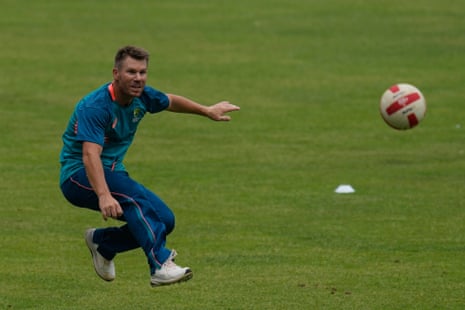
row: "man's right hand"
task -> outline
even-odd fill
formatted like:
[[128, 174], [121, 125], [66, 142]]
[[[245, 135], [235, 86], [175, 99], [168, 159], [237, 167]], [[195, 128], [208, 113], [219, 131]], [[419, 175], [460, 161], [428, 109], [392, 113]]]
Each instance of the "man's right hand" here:
[[99, 196], [99, 207], [103, 216], [104, 220], [107, 220], [108, 218], [112, 218], [116, 219], [123, 215], [123, 211], [118, 201], [110, 194], [107, 194]]

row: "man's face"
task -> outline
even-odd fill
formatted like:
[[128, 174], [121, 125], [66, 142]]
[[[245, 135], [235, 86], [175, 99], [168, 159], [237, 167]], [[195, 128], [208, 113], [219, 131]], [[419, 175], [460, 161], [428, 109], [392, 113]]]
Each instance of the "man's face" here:
[[123, 60], [119, 68], [114, 68], [113, 73], [114, 83], [117, 83], [117, 86], [124, 96], [135, 97], [139, 97], [142, 93], [144, 87], [146, 83], [147, 75], [147, 64], [146, 60], [139, 60], [129, 57]]

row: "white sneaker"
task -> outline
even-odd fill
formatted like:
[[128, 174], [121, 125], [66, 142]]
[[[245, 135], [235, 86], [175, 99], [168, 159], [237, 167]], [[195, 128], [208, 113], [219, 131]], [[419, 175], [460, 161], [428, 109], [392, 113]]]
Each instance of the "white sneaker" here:
[[85, 240], [88, 247], [91, 253], [93, 261], [94, 268], [98, 276], [100, 276], [103, 280], [108, 281], [113, 281], [115, 278], [115, 268], [113, 260], [108, 260], [103, 257], [97, 250], [99, 244], [93, 243], [93, 236], [96, 229], [92, 228], [86, 231], [85, 236]]
[[193, 273], [189, 267], [180, 267], [174, 263], [174, 258], [177, 254], [175, 250], [173, 250], [169, 258], [165, 262], [160, 269], [157, 269], [155, 273], [151, 277], [150, 285], [154, 287], [156, 286], [167, 285], [185, 281], [189, 280], [193, 277]]

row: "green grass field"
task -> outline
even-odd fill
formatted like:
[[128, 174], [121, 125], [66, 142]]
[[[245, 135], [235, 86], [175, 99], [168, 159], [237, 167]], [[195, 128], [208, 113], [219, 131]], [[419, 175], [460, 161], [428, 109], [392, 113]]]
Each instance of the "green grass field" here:
[[[2, 0], [0, 12], [0, 106], [0, 171], [0, 309], [465, 309], [465, 156], [464, 131], [465, 3], [457, 0], [377, 0], [260, 0], [236, 1], [212, 0], [114, 1]], [[58, 189], [59, 155], [62, 134], [74, 105], [83, 95], [111, 79], [112, 60], [116, 49], [125, 44], [141, 45], [151, 52], [149, 84], [164, 91], [181, 94], [208, 105], [226, 99], [242, 107], [230, 123], [217, 123], [195, 116], [165, 113], [146, 118], [125, 161], [132, 176], [154, 190], [171, 206], [177, 217], [177, 226], [167, 245], [178, 250], [178, 262], [194, 269], [194, 279], [184, 284], [153, 289], [149, 284], [148, 268], [142, 250], [125, 253], [116, 258], [117, 280], [108, 284], [96, 277], [82, 236], [85, 228], [120, 224], [115, 221], [104, 222], [97, 213], [75, 208], [65, 201]], [[379, 118], [378, 101], [385, 89], [397, 82], [413, 83], [423, 91], [428, 103], [427, 117], [417, 128], [407, 131], [392, 130]], [[340, 196], [333, 191], [340, 184], [351, 184], [357, 193]]]

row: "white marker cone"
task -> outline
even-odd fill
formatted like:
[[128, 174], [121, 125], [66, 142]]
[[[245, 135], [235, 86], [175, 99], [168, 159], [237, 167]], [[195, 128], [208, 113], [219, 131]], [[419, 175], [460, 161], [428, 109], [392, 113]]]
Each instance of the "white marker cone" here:
[[354, 188], [350, 185], [346, 184], [341, 184], [343, 185], [339, 185], [335, 190], [335, 193], [344, 194], [350, 193], [354, 193], [355, 192]]

